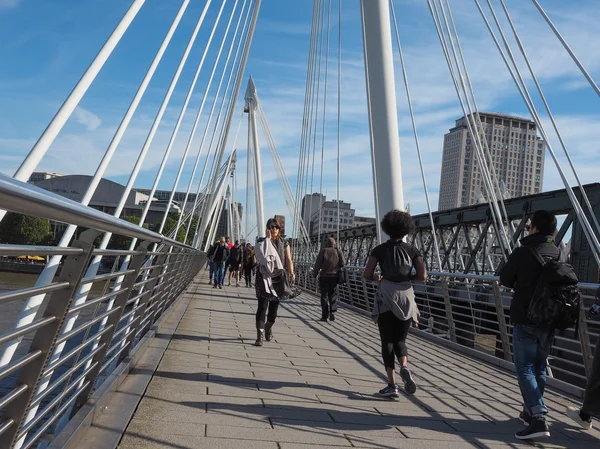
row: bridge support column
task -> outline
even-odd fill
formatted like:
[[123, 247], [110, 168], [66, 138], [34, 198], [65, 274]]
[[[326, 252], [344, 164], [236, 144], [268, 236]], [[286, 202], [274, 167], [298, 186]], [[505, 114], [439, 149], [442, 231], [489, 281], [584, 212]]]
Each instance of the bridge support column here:
[[397, 109], [389, 5], [389, 0], [361, 0], [361, 5], [367, 96], [371, 141], [371, 148], [378, 237], [379, 242], [386, 239], [382, 234], [379, 223], [384, 214], [392, 209], [405, 210], [403, 194]]
[[266, 222], [264, 216], [264, 199], [262, 179], [262, 167], [257, 125], [256, 118], [257, 98], [255, 85], [252, 77], [250, 77], [245, 95], [246, 107], [248, 114], [248, 158], [252, 150], [254, 173], [254, 182], [256, 201], [257, 225], [257, 237], [266, 237], [265, 232], [265, 226]]

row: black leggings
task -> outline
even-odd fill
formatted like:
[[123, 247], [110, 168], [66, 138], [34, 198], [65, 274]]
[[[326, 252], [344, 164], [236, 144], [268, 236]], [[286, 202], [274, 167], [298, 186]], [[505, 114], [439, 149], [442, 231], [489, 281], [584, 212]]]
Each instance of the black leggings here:
[[265, 318], [270, 323], [274, 323], [276, 319], [279, 305], [279, 300], [269, 300], [269, 298], [262, 298], [258, 297], [258, 306], [256, 314], [256, 323], [257, 329], [265, 329]]
[[244, 274], [246, 285], [251, 286], [252, 286], [252, 281], [253, 267], [251, 266], [244, 266]]
[[408, 355], [407, 347], [405, 342], [411, 325], [411, 320], [403, 321], [399, 319], [390, 311], [378, 315], [378, 325], [381, 339], [383, 360], [386, 368], [395, 368], [395, 357], [399, 358]]

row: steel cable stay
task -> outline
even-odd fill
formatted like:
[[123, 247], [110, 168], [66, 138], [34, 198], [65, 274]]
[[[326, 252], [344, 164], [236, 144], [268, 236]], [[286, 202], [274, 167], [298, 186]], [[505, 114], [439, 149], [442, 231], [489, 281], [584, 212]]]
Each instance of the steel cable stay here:
[[[511, 251], [511, 239], [509, 239], [503, 224], [502, 214], [498, 206], [499, 202], [503, 204], [502, 196], [499, 200], [496, 195], [496, 191], [501, 191], [496, 178], [496, 184], [490, 174], [490, 167], [486, 164], [486, 160], [483, 142], [490, 153], [486, 140], [482, 139], [478, 129], [473, 130], [473, 126], [477, 126], [478, 111], [476, 106], [474, 93], [471, 89], [471, 94], [473, 101], [469, 98], [467, 85], [471, 85], [470, 78], [466, 64], [463, 57], [462, 70], [459, 60], [459, 54], [455, 48], [458, 47], [462, 56], [461, 46], [456, 29], [452, 33], [442, 0], [438, 0], [439, 6], [439, 13], [434, 1], [433, 7], [438, 23], [442, 29], [442, 35], [448, 34], [448, 43], [444, 43], [447, 52], [449, 47], [452, 51], [452, 56], [456, 65], [454, 74], [458, 73], [458, 79], [463, 96], [464, 103], [467, 107], [468, 113], [468, 117], [465, 115], [467, 125], [470, 133], [473, 139], [477, 160], [483, 175], [484, 185], [488, 193], [488, 201], [493, 214], [496, 235], [503, 250], [503, 256], [506, 261], [506, 255]], [[453, 35], [456, 40], [456, 46], [454, 42]]]
[[[254, 33], [259, 12], [262, 0], [256, 0], [249, 28], [245, 42], [240, 63], [232, 92], [233, 92], [232, 98], [237, 98], [239, 94], [241, 83]], [[231, 101], [226, 115], [227, 115], [222, 134], [223, 137], [222, 142], [216, 156], [218, 161], [216, 165], [217, 167], [221, 165], [223, 159], [235, 108], [235, 101]], [[202, 230], [201, 235], [203, 235], [207, 222], [207, 215], [203, 214], [199, 223], [199, 229]], [[216, 185], [216, 180], [212, 179], [209, 191], [210, 198], [209, 202], [212, 203]]]
[[[134, 0], [129, 8], [72, 91], [62, 105], [12, 178], [25, 182], [27, 181], [62, 129], [95, 79], [129, 27], [147, 0]], [[0, 222], [7, 212], [0, 210]], [[190, 0], [184, 0], [184, 12]]]
[[539, 2], [538, 0], [531, 0], [537, 8], [540, 13], [554, 33], [580, 70], [594, 91], [600, 96], [600, 89], [595, 81], [591, 75], [580, 60], [575, 53], [568, 44]]
[[[235, 107], [237, 95], [227, 95], [230, 86], [233, 79], [240, 76], [240, 67], [235, 67], [237, 62], [243, 40], [244, 32], [248, 23], [249, 15], [244, 24], [242, 36], [239, 40], [232, 68], [230, 72], [224, 94], [214, 126], [209, 145], [209, 151], [213, 146], [221, 121], [224, 109], [229, 110]], [[211, 175], [217, 167], [217, 161], [218, 149], [223, 148], [224, 152], [225, 131], [226, 129], [224, 122], [220, 130], [220, 134], [215, 145], [215, 157], [212, 164]], [[205, 161], [199, 184], [202, 185], [207, 165]], [[203, 202], [200, 217], [204, 216], [208, 203]], [[241, 126], [241, 119], [233, 146], [234, 149], [239, 132], [239, 126]], [[216, 104], [213, 104], [213, 108], [211, 109], [210, 116], [212, 118]], [[202, 146], [206, 137], [207, 127], [203, 136]], [[208, 240], [205, 245], [209, 245]], [[200, 225], [200, 219], [197, 224]]]
[[[88, 205], [98, 186], [141, 100], [144, 95], [165, 52], [171, 41], [172, 37], [179, 25], [188, 5], [190, 0], [185, 0], [182, 4], [167, 33], [126, 112], [91, 180], [81, 201], [82, 205]], [[48, 285], [52, 281], [63, 256], [51, 256], [42, 273], [38, 278], [35, 285], [40, 286]], [[33, 319], [37, 310], [44, 299], [45, 295], [39, 295], [28, 300], [27, 309], [32, 311], [22, 315], [17, 322], [17, 328], [30, 323]], [[9, 363], [21, 339], [17, 340], [6, 347], [0, 360], [0, 367], [4, 366]], [[68, 246], [78, 226], [70, 224], [65, 230], [57, 246], [62, 247]], [[65, 112], [61, 109], [38, 142], [41, 146], [45, 141], [48, 146], [47, 151], [52, 142], [47, 142], [48, 137], [44, 137], [51, 128], [59, 125], [51, 125], [56, 120], [61, 120], [61, 114]], [[0, 221], [3, 216], [4, 211], [0, 211]], [[78, 88], [76, 87], [71, 95], [74, 95]]]
[[[569, 151], [563, 138], [553, 113], [546, 98], [533, 68], [530, 60], [526, 52], [521, 39], [507, 8], [504, 0], [499, 0], [505, 13], [506, 17], [515, 37], [515, 39], [528, 68], [548, 115], [558, 139], [579, 187], [582, 197], [593, 221], [597, 232], [600, 234], [600, 225], [593, 210], [592, 206], [575, 167]], [[488, 0], [488, 4], [494, 15], [493, 6]]]
[[[297, 204], [301, 204], [302, 199], [308, 194], [309, 184], [310, 163], [311, 157], [310, 148], [314, 122], [313, 118], [315, 107], [315, 89], [317, 85], [317, 74], [318, 46], [321, 23], [321, 0], [314, 0], [313, 5], [313, 18], [311, 30], [311, 39], [309, 53], [309, 60], [306, 87], [302, 134], [301, 139], [301, 156], [299, 160], [299, 178], [297, 181], [299, 194], [297, 198]], [[295, 255], [295, 259], [300, 260], [307, 256], [308, 246], [298, 245], [298, 249], [299, 253]], [[303, 214], [297, 221], [295, 232], [296, 236], [300, 235], [300, 219], [304, 222], [304, 226], [310, 230], [310, 215], [309, 218], [309, 223], [305, 223]]]
[[[310, 92], [312, 85], [312, 70], [314, 47], [314, 38], [316, 30], [315, 23], [317, 11], [317, 2], [313, 0], [313, 11], [311, 29], [311, 34], [309, 42], [309, 46], [304, 99], [302, 124], [301, 128], [300, 147], [298, 162], [298, 168], [296, 182], [296, 203], [300, 205], [302, 200], [305, 159], [305, 147], [306, 135], [308, 127], [308, 114], [310, 102]], [[298, 231], [300, 220], [304, 220], [301, 216], [301, 210], [297, 209], [294, 213], [293, 218], [293, 231], [295, 236], [299, 235]], [[298, 260], [300, 252], [298, 245], [293, 245], [292, 249], [295, 260]]]
[[583, 232], [590, 243], [594, 248], [593, 255], [600, 266], [600, 247], [593, 233], [591, 226], [584, 213], [568, 181], [550, 142], [544, 127], [525, 82], [518, 68], [511, 65], [515, 61], [514, 57], [502, 30], [498, 29], [504, 44], [505, 49], [503, 49], [501, 44], [493, 30], [491, 25], [478, 0], [474, 0], [482, 18], [518, 90], [535, 122], [537, 123], [541, 134], [546, 143], [549, 152], [556, 166], [567, 193], [575, 212], [581, 223]]
[[[316, 54], [317, 61], [316, 68], [316, 76], [314, 80], [316, 87], [316, 93], [313, 98], [314, 102], [314, 118], [311, 122], [311, 127], [309, 130], [309, 159], [310, 185], [309, 189], [311, 196], [311, 200], [308, 207], [309, 231], [310, 231], [313, 214], [313, 207], [312, 194], [314, 191], [314, 180], [316, 160], [316, 155], [318, 131], [318, 127], [321, 89], [321, 72], [324, 34], [325, 0], [319, 0], [319, 5], [320, 9], [317, 35], [318, 41], [318, 50]], [[307, 187], [309, 185], [307, 180]]]
[[[476, 136], [483, 148], [483, 152], [486, 157], [487, 167], [491, 175], [497, 198], [505, 221], [513, 236], [515, 231], [512, 220], [510, 220], [505, 207], [504, 198], [493, 160], [492, 152], [484, 135], [484, 131], [479, 112], [479, 109], [464, 55], [463, 48], [461, 44], [451, 8], [449, 0], [446, 0], [448, 15], [453, 34], [456, 40], [461, 64], [463, 68], [468, 89], [475, 113], [474, 117], [472, 117], [475, 121], [475, 126], [478, 132]], [[512, 239], [508, 239], [509, 247], [512, 251], [515, 243]]]
[[[179, 184], [180, 179], [187, 160], [187, 156], [189, 153], [194, 136], [196, 127], [194, 127], [187, 144], [181, 161], [180, 166], [173, 183], [173, 186], [161, 224], [158, 232], [161, 233], [164, 228], [168, 216], [168, 212]], [[227, 68], [229, 64], [231, 55], [233, 51], [244, 13], [247, 2], [247, 0], [244, 0], [239, 15], [226, 58], [223, 70], [223, 74], [227, 73]], [[202, 141], [199, 147], [198, 156], [202, 152], [204, 141]], [[231, 24], [231, 19], [225, 32], [227, 33]], [[216, 97], [218, 97], [221, 84], [217, 90]], [[238, 4], [237, 0], [234, 6], [234, 12]], [[204, 105], [204, 100], [201, 105], [201, 109]], [[242, 35], [240, 35], [240, 43], [242, 40]], [[181, 223], [179, 218], [177, 226]], [[199, 110], [199, 117], [201, 114], [201, 110]], [[224, 45], [225, 40], [223, 42]]]
[[[442, 21], [436, 5], [434, 1], [428, 0], [428, 4], [434, 23], [448, 66], [461, 108], [465, 117], [465, 122], [469, 132], [473, 139], [476, 157], [483, 175], [484, 184], [489, 192], [489, 196], [488, 200], [490, 207], [495, 232], [502, 251], [502, 255], [505, 260], [508, 254], [508, 238], [502, 223], [502, 218], [497, 205], [497, 201], [489, 174], [480, 145], [480, 141], [476, 137], [472, 121], [468, 118], [474, 116], [472, 107], [466, 91], [466, 87], [463, 74], [458, 60], [456, 51], [447, 22], [445, 31], [443, 30]], [[450, 53], [449, 47], [451, 48], [457, 67], [454, 66]], [[446, 40], [446, 31], [449, 34], [449, 46]], [[465, 96], [463, 99], [463, 92]]]
[[[338, 204], [337, 211], [338, 218], [340, 214], [340, 184], [341, 162], [341, 84], [342, 40], [342, 0], [338, 0], [338, 25], [337, 72], [337, 145], [336, 182], [336, 199]], [[339, 246], [340, 234], [340, 223], [338, 219], [336, 234], [336, 240]]]
[[400, 37], [398, 25], [394, 5], [393, 0], [390, 0], [390, 6], [397, 44], [402, 73], [406, 92], [408, 106], [412, 124], [415, 143], [421, 174], [432, 231], [431, 232], [435, 248], [435, 252], [440, 272], [442, 269], [442, 265], [436, 233], [433, 217], [427, 181], [423, 162], [422, 155], [413, 106], [411, 93]]
[[[325, 65], [323, 105], [323, 111], [321, 137], [321, 154], [319, 183], [319, 193], [322, 194], [323, 190], [323, 176], [324, 164], [325, 142], [326, 135], [327, 115], [328, 80], [329, 76], [329, 57], [330, 47], [331, 25], [331, 5], [332, 1], [328, 0], [327, 15], [327, 29], [325, 49]], [[318, 210], [319, 217], [318, 228], [318, 241], [321, 241], [322, 227], [322, 204], [320, 204]], [[337, 218], [339, 224], [340, 219], [339, 214]]]
[[[159, 110], [128, 181], [119, 203], [113, 215], [118, 218], [124, 208], [127, 199], [147, 154], [179, 79], [203, 23], [210, 4], [209, 0], [202, 11], [190, 38], [184, 53]], [[91, 284], [82, 284], [71, 307], [76, 307], [84, 303], [91, 288]], [[86, 273], [86, 277], [92, 277], [96, 274], [103, 256], [94, 256], [94, 257]], [[67, 318], [62, 330], [63, 335], [70, 332], [79, 316], [79, 313], [75, 313]], [[45, 374], [38, 387], [38, 392], [44, 391], [49, 384], [54, 371], [51, 371]], [[50, 363], [59, 358], [63, 352], [66, 342], [57, 344], [50, 359]], [[107, 248], [112, 233], [105, 233], [99, 247], [100, 251]], [[34, 406], [29, 412], [25, 420], [25, 424], [34, 417], [37, 412], [38, 406]], [[25, 442], [26, 434], [21, 436], [15, 447], [19, 447]], [[9, 354], [11, 347], [7, 347], [2, 357], [10, 361]], [[114, 301], [114, 297], [109, 300], [108, 308], [110, 309]]]

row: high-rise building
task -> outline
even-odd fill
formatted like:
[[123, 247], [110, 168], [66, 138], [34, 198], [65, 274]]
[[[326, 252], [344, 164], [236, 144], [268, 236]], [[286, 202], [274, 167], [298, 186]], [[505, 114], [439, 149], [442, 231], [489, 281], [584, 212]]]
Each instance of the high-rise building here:
[[304, 223], [308, 231], [312, 217], [316, 211], [320, 210], [319, 209], [326, 200], [326, 196], [319, 193], [313, 193], [311, 194], [306, 194], [302, 201], [301, 216]]
[[[486, 113], [478, 113], [481, 120], [480, 137], [486, 141], [489, 148], [491, 160], [504, 197], [518, 197], [538, 193], [542, 191], [545, 153], [545, 142], [538, 137], [536, 123], [528, 119], [496, 113]], [[480, 163], [476, 158], [474, 141], [468, 130], [467, 119], [463, 117], [455, 121], [455, 125], [444, 137], [444, 144], [438, 209], [443, 210], [466, 206], [486, 201], [488, 200]], [[474, 121], [470, 117], [472, 129], [476, 129]]]

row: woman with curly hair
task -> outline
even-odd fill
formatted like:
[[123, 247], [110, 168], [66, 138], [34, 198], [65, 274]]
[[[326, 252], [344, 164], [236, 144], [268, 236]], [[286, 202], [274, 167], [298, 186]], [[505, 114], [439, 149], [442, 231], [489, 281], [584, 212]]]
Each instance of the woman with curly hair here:
[[[382, 347], [382, 355], [388, 378], [388, 386], [380, 391], [380, 395], [391, 398], [399, 398], [398, 387], [396, 383], [395, 358], [399, 361], [401, 367], [399, 372], [404, 384], [405, 391], [409, 394], [415, 394], [416, 386], [412, 374], [408, 367], [408, 354], [406, 339], [412, 322], [417, 321], [418, 311], [411, 281], [424, 281], [427, 277], [425, 265], [418, 249], [402, 241], [404, 237], [414, 232], [416, 226], [410, 215], [399, 210], [392, 210], [386, 214], [381, 222], [382, 231], [389, 236], [389, 240], [373, 249], [368, 260], [363, 276], [366, 280], [379, 282], [372, 313], [373, 320], [378, 324]], [[382, 275], [374, 274], [378, 264]]]

